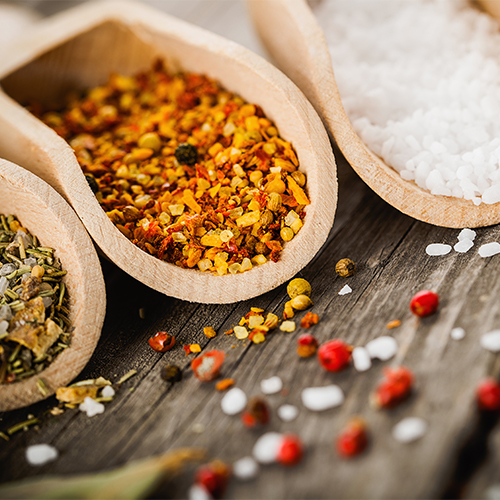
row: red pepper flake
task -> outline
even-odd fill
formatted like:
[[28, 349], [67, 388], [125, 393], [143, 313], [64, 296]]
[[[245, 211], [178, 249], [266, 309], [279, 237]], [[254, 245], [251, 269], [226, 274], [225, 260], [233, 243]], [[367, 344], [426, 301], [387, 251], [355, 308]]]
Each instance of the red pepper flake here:
[[266, 425], [269, 421], [270, 417], [270, 413], [268, 405], [265, 399], [258, 396], [255, 396], [249, 400], [246, 408], [242, 414], [241, 417], [243, 423], [246, 427], [253, 428], [262, 426]]
[[281, 464], [287, 466], [293, 466], [297, 464], [302, 460], [304, 452], [303, 447], [302, 441], [297, 435], [288, 434], [283, 436], [283, 440], [279, 449], [277, 456], [277, 461]]
[[232, 335], [234, 332], [234, 330], [232, 329], [229, 330], [224, 332], [224, 334], [228, 335]]
[[191, 362], [191, 366], [196, 377], [201, 381], [206, 382], [211, 381], [218, 377], [221, 368], [225, 358], [225, 355], [223, 351], [215, 350], [206, 352], [204, 355], [198, 357]]
[[319, 344], [317, 340], [313, 335], [309, 334], [302, 334], [297, 340], [297, 354], [301, 357], [307, 358], [315, 355], [317, 351]]
[[215, 460], [207, 464], [202, 466], [196, 471], [195, 482], [206, 489], [211, 496], [211, 497], [216, 499], [222, 497], [225, 491], [231, 475], [231, 468], [225, 463], [219, 460]]
[[366, 425], [364, 421], [358, 417], [354, 417], [348, 421], [337, 438], [336, 444], [337, 452], [341, 457], [348, 458], [358, 455], [364, 451], [369, 443]]
[[192, 353], [197, 353], [201, 352], [201, 348], [199, 344], [187, 344], [183, 346], [183, 348], [186, 353], [186, 355], [188, 355]]
[[398, 405], [410, 395], [414, 379], [412, 372], [407, 368], [403, 366], [395, 368], [386, 367], [383, 370], [385, 377], [371, 396], [371, 400], [376, 408], [392, 408]]
[[347, 368], [351, 361], [351, 353], [353, 348], [339, 339], [334, 339], [322, 344], [318, 351], [318, 359], [322, 367], [326, 370], [332, 372], [337, 372]]
[[478, 406], [480, 410], [492, 411], [496, 411], [500, 410], [500, 385], [497, 381], [492, 378], [488, 378], [480, 383], [477, 389], [477, 400]]
[[175, 344], [175, 336], [172, 336], [165, 332], [159, 332], [149, 339], [149, 344], [153, 350], [163, 353], [173, 348]]
[[302, 328], [306, 328], [307, 329], [314, 325], [318, 323], [320, 317], [316, 314], [311, 312], [307, 312], [305, 316], [302, 319], [300, 324]]
[[420, 317], [425, 317], [434, 313], [437, 311], [439, 303], [439, 297], [436, 293], [429, 290], [422, 290], [413, 296], [410, 303], [410, 308], [413, 313], [414, 314]]

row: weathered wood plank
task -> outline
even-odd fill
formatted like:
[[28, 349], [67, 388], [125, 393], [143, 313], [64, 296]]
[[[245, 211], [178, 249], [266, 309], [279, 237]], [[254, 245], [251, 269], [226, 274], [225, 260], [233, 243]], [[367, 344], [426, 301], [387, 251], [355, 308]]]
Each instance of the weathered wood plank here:
[[[469, 253], [432, 258], [425, 254], [425, 245], [434, 242], [455, 243], [458, 230], [442, 229], [411, 220], [380, 200], [337, 155], [339, 165], [340, 199], [335, 225], [322, 251], [300, 275], [312, 282], [314, 311], [320, 315], [320, 323], [311, 330], [321, 341], [337, 336], [355, 345], [363, 345], [370, 339], [389, 333], [398, 340], [400, 348], [396, 359], [387, 363], [376, 362], [370, 371], [359, 375], [351, 368], [337, 375], [323, 372], [315, 360], [300, 360], [295, 353], [295, 341], [301, 329], [292, 334], [274, 332], [264, 344], [252, 345], [222, 334], [254, 305], [281, 314], [286, 297], [285, 286], [250, 301], [233, 305], [203, 306], [171, 299], [143, 286], [108, 263], [103, 261], [109, 304], [102, 337], [95, 354], [81, 378], [103, 376], [115, 380], [134, 367], [139, 374], [124, 385], [103, 414], [90, 419], [74, 409], [42, 421], [40, 429], [17, 434], [8, 442], [0, 442], [0, 482], [39, 474], [96, 471], [183, 445], [206, 446], [211, 455], [230, 462], [250, 453], [258, 433], [244, 429], [238, 417], [227, 417], [220, 410], [221, 394], [214, 391], [213, 384], [200, 384], [188, 366], [191, 360], [180, 348], [161, 355], [151, 351], [146, 340], [157, 330], [167, 330], [183, 342], [195, 342], [227, 352], [223, 375], [232, 376], [248, 395], [260, 393], [260, 380], [279, 373], [289, 393], [268, 397], [273, 410], [286, 401], [297, 405], [301, 410], [297, 421], [284, 424], [274, 415], [268, 430], [297, 432], [308, 447], [304, 462], [291, 471], [276, 466], [264, 467], [258, 479], [247, 484], [232, 480], [227, 498], [436, 498], [447, 488], [460, 447], [476, 424], [475, 386], [484, 375], [498, 373], [498, 359], [478, 346], [479, 335], [500, 325], [498, 305], [500, 258], [482, 259], [476, 254], [479, 244], [499, 239], [499, 227], [479, 230], [476, 245]], [[372, 410], [367, 397], [378, 382], [382, 366], [403, 363], [416, 373], [416, 394], [406, 403], [391, 412]], [[353, 461], [341, 461], [336, 455], [332, 441], [346, 420], [355, 413], [364, 416], [372, 431], [372, 444], [366, 454]], [[348, 396], [342, 407], [317, 414], [303, 408], [299, 398], [301, 388], [338, 382]], [[390, 435], [393, 425], [406, 416], [421, 416], [427, 419], [430, 431], [422, 440], [407, 446], [395, 442]], [[439, 314], [424, 320], [414, 318], [407, 307], [412, 294], [423, 287], [438, 290], [442, 300]], [[27, 444], [50, 442], [60, 450], [62, 458], [41, 468], [28, 467], [23, 456]], [[24, 419], [30, 413], [39, 415], [55, 404], [53, 400], [0, 416], [0, 431]], [[160, 367], [167, 362], [175, 362], [184, 368], [184, 381], [171, 387], [159, 378]], [[354, 259], [360, 270], [346, 281], [334, 273], [334, 263], [345, 256]], [[167, 484], [157, 497], [185, 497], [190, 478], [186, 475], [182, 480]], [[493, 461], [468, 495], [471, 499], [486, 484], [498, 480], [498, 462]], [[468, 334], [461, 342], [451, 340], [448, 333], [453, 326], [463, 326]], [[219, 336], [208, 342], [201, 330], [209, 324], [219, 331]], [[401, 327], [388, 332], [384, 325], [395, 317], [404, 321]], [[354, 289], [351, 295], [337, 296], [345, 282]], [[139, 319], [138, 308], [145, 307], [146, 319]], [[203, 424], [204, 432], [195, 432], [194, 424]]]

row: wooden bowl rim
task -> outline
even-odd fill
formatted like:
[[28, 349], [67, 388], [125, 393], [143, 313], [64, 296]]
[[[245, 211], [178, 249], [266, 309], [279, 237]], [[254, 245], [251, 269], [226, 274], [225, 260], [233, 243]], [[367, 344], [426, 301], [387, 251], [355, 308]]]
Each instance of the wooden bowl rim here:
[[80, 175], [75, 174], [73, 191], [61, 192], [72, 205], [93, 238], [104, 253], [123, 270], [152, 288], [183, 300], [206, 303], [229, 303], [254, 297], [274, 288], [291, 278], [311, 260], [326, 240], [333, 223], [337, 199], [336, 165], [328, 136], [314, 109], [296, 86], [284, 75], [262, 58], [233, 42], [144, 5], [128, 1], [91, 2], [77, 7], [42, 22], [23, 43], [11, 48], [12, 57], [0, 64], [0, 80], [50, 50], [107, 22], [115, 22], [124, 25], [132, 30], [142, 28], [181, 41], [202, 52], [218, 53], [234, 72], [239, 68], [254, 72], [255, 77], [268, 91], [281, 96], [287, 116], [298, 117], [297, 129], [301, 131], [301, 144], [308, 144], [296, 152], [311, 159], [306, 169], [312, 203], [307, 208], [307, 215], [304, 226], [295, 238], [285, 246], [281, 260], [277, 263], [269, 262], [242, 274], [218, 276], [193, 270], [186, 270], [159, 260], [140, 250], [115, 228], [96, 201], [88, 187], [69, 145], [0, 90], [0, 115], [3, 111], [13, 125], [23, 126], [23, 134], [28, 130], [43, 138], [48, 153], [63, 166], [58, 173], [64, 177], [66, 170], [74, 171], [77, 165]]
[[[78, 285], [70, 292], [72, 300], [70, 316], [74, 330], [70, 347], [61, 352], [47, 368], [38, 374], [18, 382], [0, 385], [0, 411], [6, 411], [29, 405], [44, 399], [55, 393], [56, 389], [66, 385], [78, 375], [90, 358], [98, 342], [105, 314], [106, 304], [105, 286], [99, 261], [94, 246], [79, 219], [62, 197], [44, 181], [14, 163], [0, 159], [0, 183], [6, 183], [18, 194], [21, 190], [40, 209], [39, 213], [44, 214], [46, 220], [55, 220], [62, 230], [58, 235], [61, 239], [61, 245], [71, 245], [73, 252], [78, 259], [71, 268], [75, 270], [74, 280]], [[31, 212], [20, 207], [15, 214], [28, 228], [36, 223]], [[47, 388], [47, 394], [43, 395], [36, 383], [41, 378]], [[64, 268], [71, 272], [65, 264], [64, 256], [59, 254], [56, 247], [56, 255], [60, 256]], [[6, 204], [4, 200], [0, 200], [0, 214]], [[76, 295], [80, 299], [78, 304], [74, 302]], [[81, 268], [76, 268], [77, 263]]]

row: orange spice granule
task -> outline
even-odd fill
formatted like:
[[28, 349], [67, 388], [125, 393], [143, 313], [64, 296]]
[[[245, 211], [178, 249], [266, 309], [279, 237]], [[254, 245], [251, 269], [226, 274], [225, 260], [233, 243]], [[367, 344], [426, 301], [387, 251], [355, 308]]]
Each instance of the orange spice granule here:
[[307, 329], [314, 325], [318, 323], [320, 317], [316, 314], [311, 312], [308, 312], [302, 319], [300, 324], [301, 326], [302, 327]]
[[227, 389], [235, 384], [235, 380], [231, 378], [227, 378], [221, 380], [217, 382], [215, 386], [216, 390], [221, 391], [223, 391]]
[[392, 329], [400, 326], [401, 325], [401, 321], [396, 319], [397, 320], [393, 320], [387, 323], [386, 328], [388, 329]]

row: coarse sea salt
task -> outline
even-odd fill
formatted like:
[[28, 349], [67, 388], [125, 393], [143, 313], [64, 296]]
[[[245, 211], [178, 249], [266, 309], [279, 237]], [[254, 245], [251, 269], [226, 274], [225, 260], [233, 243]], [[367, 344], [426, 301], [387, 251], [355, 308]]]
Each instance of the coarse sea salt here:
[[308, 388], [304, 389], [301, 394], [302, 404], [308, 409], [312, 411], [321, 411], [340, 406], [344, 401], [344, 395], [342, 390], [338, 385], [333, 384], [329, 386]]
[[295, 420], [299, 414], [299, 410], [296, 406], [288, 404], [283, 404], [285, 405], [280, 406], [277, 411], [278, 416], [281, 420], [285, 422], [289, 422]]
[[466, 333], [464, 329], [460, 327], [455, 327], [457, 328], [453, 328], [450, 333], [451, 338], [455, 340], [462, 340], [465, 336]]
[[495, 20], [473, 8], [464, 0], [408, 0], [402, 1], [330, 0], [317, 3], [316, 16], [325, 33], [331, 54], [337, 84], [344, 107], [355, 130], [366, 145], [405, 179], [436, 195], [451, 196], [470, 200], [476, 205], [500, 202], [500, 34]]
[[480, 345], [485, 349], [495, 353], [500, 351], [500, 330], [494, 330], [482, 335], [480, 339]]
[[362, 372], [367, 371], [372, 365], [371, 361], [371, 357], [369, 352], [366, 348], [362, 347], [356, 347], [352, 352], [352, 357], [354, 366], [357, 371]]
[[28, 446], [25, 452], [25, 456], [28, 463], [33, 466], [40, 466], [57, 459], [59, 455], [58, 450], [54, 447], [50, 445], [46, 444], [38, 444], [34, 445]]
[[240, 459], [233, 463], [233, 473], [235, 477], [243, 481], [249, 480], [255, 478], [258, 474], [259, 470], [259, 466], [257, 462], [251, 457], [245, 457]]
[[80, 411], [85, 412], [89, 418], [99, 414], [103, 413], [105, 408], [103, 404], [94, 400], [93, 398], [89, 397], [85, 397], [84, 402], [79, 405]]
[[393, 437], [398, 441], [402, 443], [409, 443], [417, 440], [424, 436], [427, 431], [428, 426], [425, 420], [417, 417], [407, 417], [402, 420], [394, 426], [392, 433]]
[[429, 244], [426, 248], [426, 253], [430, 256], [440, 256], [448, 254], [451, 250], [453, 248], [449, 245], [445, 244], [434, 243], [436, 244]]
[[213, 500], [213, 498], [205, 487], [201, 485], [197, 484], [193, 485], [192, 485], [188, 491], [188, 499], [191, 500]]
[[348, 294], [352, 292], [352, 288], [348, 285], [346, 285], [339, 291], [338, 295], [344, 295]]
[[236, 387], [229, 390], [224, 396], [221, 401], [221, 407], [223, 412], [228, 415], [235, 415], [241, 412], [245, 407], [247, 403], [247, 397], [245, 393], [240, 389]]
[[109, 398], [114, 396], [115, 394], [115, 390], [110, 386], [108, 385], [103, 388], [101, 393], [102, 397]]
[[472, 240], [467, 239], [463, 239], [456, 243], [453, 248], [456, 252], [461, 253], [465, 253], [470, 250], [473, 246], [474, 244]]
[[489, 243], [482, 245], [479, 249], [479, 255], [484, 258], [492, 256], [497, 254], [500, 253], [500, 243], [496, 242], [491, 242], [493, 243]]
[[252, 454], [256, 461], [263, 464], [269, 464], [275, 462], [276, 460], [283, 441], [283, 434], [274, 432], [268, 432], [258, 438], [253, 448]]
[[382, 361], [386, 361], [390, 359], [396, 355], [398, 349], [398, 345], [396, 340], [392, 337], [388, 336], [381, 336], [371, 341], [366, 345], [366, 349], [372, 359], [378, 359]]
[[474, 240], [476, 236], [476, 232], [470, 229], [464, 228], [466, 229], [462, 229], [458, 236], [458, 241], [467, 240], [474, 241]]
[[260, 384], [261, 390], [264, 394], [269, 395], [277, 393], [281, 391], [283, 387], [283, 383], [281, 378], [277, 376], [270, 377], [272, 378], [262, 380]]

